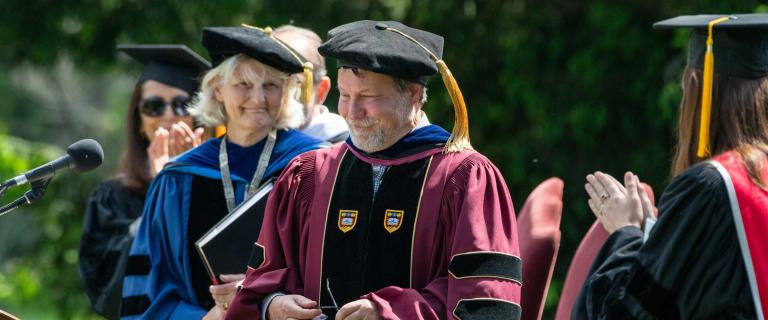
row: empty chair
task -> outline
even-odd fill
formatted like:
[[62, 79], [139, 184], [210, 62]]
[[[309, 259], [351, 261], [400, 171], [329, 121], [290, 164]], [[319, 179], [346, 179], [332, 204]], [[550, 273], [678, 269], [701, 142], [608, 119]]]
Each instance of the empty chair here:
[[550, 178], [536, 187], [528, 197], [518, 217], [518, 232], [521, 256], [523, 263], [522, 277], [523, 282], [521, 302], [522, 310], [522, 319], [539, 320], [543, 311], [544, 303], [553, 272], [561, 238], [560, 225], [563, 205], [562, 200], [564, 182], [558, 178]]

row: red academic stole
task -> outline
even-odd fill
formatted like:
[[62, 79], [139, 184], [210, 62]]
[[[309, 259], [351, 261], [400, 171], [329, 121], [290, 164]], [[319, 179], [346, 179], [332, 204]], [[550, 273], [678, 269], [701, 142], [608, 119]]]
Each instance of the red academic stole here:
[[711, 162], [718, 170], [723, 178], [727, 188], [734, 220], [742, 254], [744, 260], [758, 319], [765, 319], [764, 315], [768, 308], [768, 193], [753, 183], [748, 174], [745, 167], [735, 152], [728, 152], [715, 157]]

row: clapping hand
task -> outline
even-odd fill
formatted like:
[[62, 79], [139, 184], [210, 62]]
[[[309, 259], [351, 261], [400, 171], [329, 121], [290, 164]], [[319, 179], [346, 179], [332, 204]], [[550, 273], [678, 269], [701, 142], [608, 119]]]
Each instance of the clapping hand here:
[[624, 186], [611, 176], [598, 171], [587, 176], [587, 181], [585, 188], [590, 197], [588, 203], [591, 210], [610, 234], [623, 227], [630, 226], [641, 228], [645, 218], [651, 216], [653, 208], [650, 198], [640, 183], [639, 178], [631, 172], [627, 172], [624, 176]]
[[163, 168], [166, 163], [173, 157], [189, 149], [200, 145], [202, 141], [202, 136], [204, 132], [204, 128], [199, 128], [193, 131], [186, 123], [179, 121], [171, 126], [170, 130], [160, 127], [154, 132], [154, 136], [147, 150], [150, 167], [150, 175], [154, 178]]
[[179, 121], [171, 126], [169, 133], [170, 134], [168, 142], [169, 157], [173, 157], [201, 144], [202, 136], [204, 132], [204, 128], [198, 128], [193, 131], [185, 122]]

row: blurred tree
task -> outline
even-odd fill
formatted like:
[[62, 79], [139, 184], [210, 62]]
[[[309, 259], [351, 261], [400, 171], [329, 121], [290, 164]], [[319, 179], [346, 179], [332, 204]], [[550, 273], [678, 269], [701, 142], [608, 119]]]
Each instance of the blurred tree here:
[[[394, 19], [446, 36], [444, 58], [456, 76], [468, 103], [473, 145], [500, 166], [518, 208], [530, 190], [547, 177], [558, 176], [566, 181], [562, 244], [545, 317], [550, 317], [573, 251], [593, 218], [586, 207], [583, 187], [585, 175], [598, 169], [616, 175], [632, 169], [660, 194], [668, 180], [680, 92], [678, 83], [685, 59], [686, 31], [656, 32], [651, 29], [652, 22], [680, 14], [768, 11], [758, 0], [639, 1], [469, 0], [383, 0], [223, 1], [73, 0], [49, 1], [0, 1], [0, 68], [10, 71], [0, 75], [0, 132], [62, 146], [88, 135], [107, 142], [107, 160], [113, 165], [120, 147], [124, 112], [137, 66], [115, 52], [116, 43], [186, 43], [201, 52], [200, 35], [203, 26], [248, 24], [277, 26], [288, 22], [317, 30], [322, 37], [333, 26], [360, 19]], [[50, 189], [46, 200], [12, 216], [0, 218], [0, 232], [5, 225], [24, 226], [25, 234], [0, 243], [0, 305], [29, 306], [49, 301], [61, 318], [85, 317], [87, 306], [74, 269], [83, 202], [93, 183], [93, 175], [84, 175], [78, 188]], [[449, 127], [452, 122], [451, 104], [439, 80], [430, 84], [430, 98], [426, 108], [433, 122]], [[44, 161], [29, 154], [4, 153], [0, 156], [25, 164], [1, 169], [5, 177]], [[0, 139], [0, 148], [21, 141], [7, 137]], [[336, 98], [334, 90], [328, 104], [333, 108]], [[335, 62], [329, 62], [333, 77]]]

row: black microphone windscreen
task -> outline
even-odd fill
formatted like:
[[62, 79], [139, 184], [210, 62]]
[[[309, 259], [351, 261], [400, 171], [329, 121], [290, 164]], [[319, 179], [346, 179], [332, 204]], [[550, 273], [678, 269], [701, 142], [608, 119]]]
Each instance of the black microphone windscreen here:
[[97, 167], [102, 163], [104, 155], [103, 154], [103, 150], [100, 144], [96, 141], [92, 139], [84, 139], [74, 143], [67, 148], [67, 154], [69, 155], [74, 166], [73, 170], [79, 173], [91, 170]]

